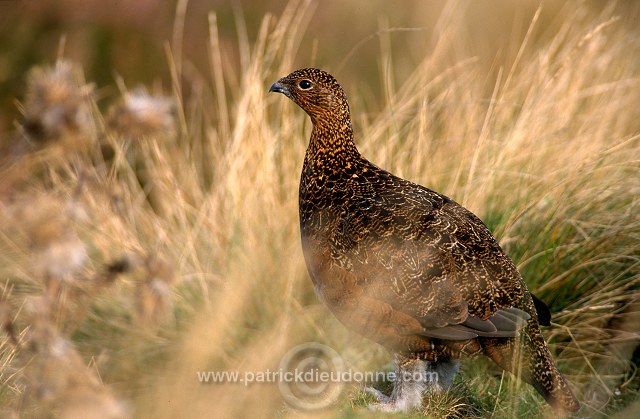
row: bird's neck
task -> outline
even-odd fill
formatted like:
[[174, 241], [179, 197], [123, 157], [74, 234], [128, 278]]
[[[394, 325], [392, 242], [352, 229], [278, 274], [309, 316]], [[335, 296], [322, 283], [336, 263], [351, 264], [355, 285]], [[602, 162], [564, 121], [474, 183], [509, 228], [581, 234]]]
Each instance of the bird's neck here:
[[310, 163], [314, 162], [322, 166], [326, 165], [333, 169], [345, 165], [349, 165], [361, 157], [355, 145], [353, 137], [353, 131], [350, 118], [348, 116], [344, 118], [334, 119], [327, 121], [317, 119], [313, 121], [314, 125], [306, 155], [305, 163]]

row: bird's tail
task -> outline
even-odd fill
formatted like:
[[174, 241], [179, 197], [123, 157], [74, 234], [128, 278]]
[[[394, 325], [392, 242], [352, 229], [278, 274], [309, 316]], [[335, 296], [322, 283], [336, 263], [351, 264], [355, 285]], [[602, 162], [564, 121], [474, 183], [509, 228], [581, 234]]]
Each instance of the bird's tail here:
[[571, 412], [579, 410], [580, 406], [567, 381], [558, 369], [536, 322], [532, 317], [528, 322], [520, 338], [500, 338], [482, 339], [482, 345], [487, 356], [494, 360], [500, 367], [511, 372], [533, 386], [545, 399], [551, 406]]

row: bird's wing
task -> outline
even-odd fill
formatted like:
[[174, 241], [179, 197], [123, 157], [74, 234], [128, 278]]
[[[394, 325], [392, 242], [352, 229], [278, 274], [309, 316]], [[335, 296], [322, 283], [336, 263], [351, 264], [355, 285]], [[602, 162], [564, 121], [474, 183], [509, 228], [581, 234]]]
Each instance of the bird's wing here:
[[526, 292], [526, 287], [515, 266], [502, 250], [494, 237], [478, 217], [448, 198], [420, 186], [395, 177], [390, 181], [402, 183], [385, 188], [378, 185], [366, 193], [352, 195], [345, 214], [335, 230], [334, 241], [341, 248], [335, 254], [347, 254], [347, 267], [357, 276], [365, 294], [417, 319], [424, 326], [423, 335], [442, 339], [461, 340], [482, 336], [513, 336], [531, 315], [515, 307]]

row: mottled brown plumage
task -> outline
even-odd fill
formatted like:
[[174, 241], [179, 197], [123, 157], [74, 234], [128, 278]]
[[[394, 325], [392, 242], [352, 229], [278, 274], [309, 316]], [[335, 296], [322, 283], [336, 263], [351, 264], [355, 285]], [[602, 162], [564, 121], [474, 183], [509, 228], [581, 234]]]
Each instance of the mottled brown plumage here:
[[[284, 93], [311, 116], [313, 128], [300, 180], [299, 211], [304, 256], [318, 295], [344, 325], [388, 348], [395, 356], [399, 372], [426, 368], [439, 373], [441, 386], [449, 386], [457, 369], [458, 358], [483, 354], [494, 360], [499, 366], [520, 376], [538, 390], [550, 404], [573, 412], [580, 407], [566, 381], [557, 369], [541, 333], [534, 301], [517, 269], [479, 218], [446, 196], [398, 177], [376, 166], [360, 155], [354, 143], [349, 107], [343, 89], [331, 75], [319, 69], [301, 69], [279, 80], [269, 90]], [[423, 386], [397, 382], [391, 398], [378, 393], [384, 410], [405, 410], [420, 405]], [[543, 310], [545, 305], [537, 300], [535, 304]]]

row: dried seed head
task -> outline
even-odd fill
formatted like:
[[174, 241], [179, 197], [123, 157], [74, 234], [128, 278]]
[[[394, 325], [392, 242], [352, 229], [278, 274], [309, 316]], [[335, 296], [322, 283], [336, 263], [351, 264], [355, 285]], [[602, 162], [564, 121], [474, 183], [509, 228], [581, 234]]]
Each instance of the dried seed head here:
[[125, 94], [122, 102], [111, 109], [109, 113], [108, 123], [114, 129], [122, 134], [137, 137], [146, 135], [163, 134], [172, 134], [175, 130], [174, 101], [167, 97], [150, 95], [144, 89], [140, 88]]
[[[28, 199], [18, 203], [14, 209], [16, 224], [26, 236], [29, 246], [32, 251], [33, 269], [36, 275], [46, 278], [54, 278], [58, 280], [71, 279], [75, 273], [83, 267], [87, 257], [85, 247], [75, 232], [72, 225], [73, 213], [63, 204], [49, 195], [43, 195], [36, 198]], [[74, 206], [74, 211], [78, 210]]]
[[68, 280], [72, 278], [74, 273], [80, 270], [84, 265], [87, 259], [86, 251], [83, 243], [76, 237], [67, 237], [66, 239], [51, 243], [50, 245], [34, 255], [34, 271], [47, 277], [64, 280]]
[[34, 297], [25, 302], [26, 312], [31, 315], [31, 325], [28, 336], [31, 359], [24, 371], [27, 385], [27, 400], [38, 406], [44, 406], [61, 417], [94, 417], [123, 418], [130, 416], [127, 407], [114, 397], [109, 390], [100, 381], [92, 369], [87, 367], [84, 361], [71, 342], [64, 338], [50, 320], [48, 314], [48, 300], [43, 297]]
[[160, 259], [153, 257], [149, 257], [145, 263], [145, 276], [143, 280], [139, 282], [137, 290], [137, 307], [140, 320], [145, 324], [159, 324], [166, 318], [171, 308], [173, 301], [173, 285], [176, 279], [174, 270], [171, 265]]
[[87, 131], [91, 120], [89, 101], [93, 87], [84, 83], [77, 68], [67, 61], [58, 61], [54, 67], [44, 68], [39, 67], [32, 70], [28, 78], [28, 86], [25, 102], [23, 107], [24, 119], [24, 128], [31, 138], [37, 141], [45, 141], [58, 138], [63, 134], [68, 132]]

